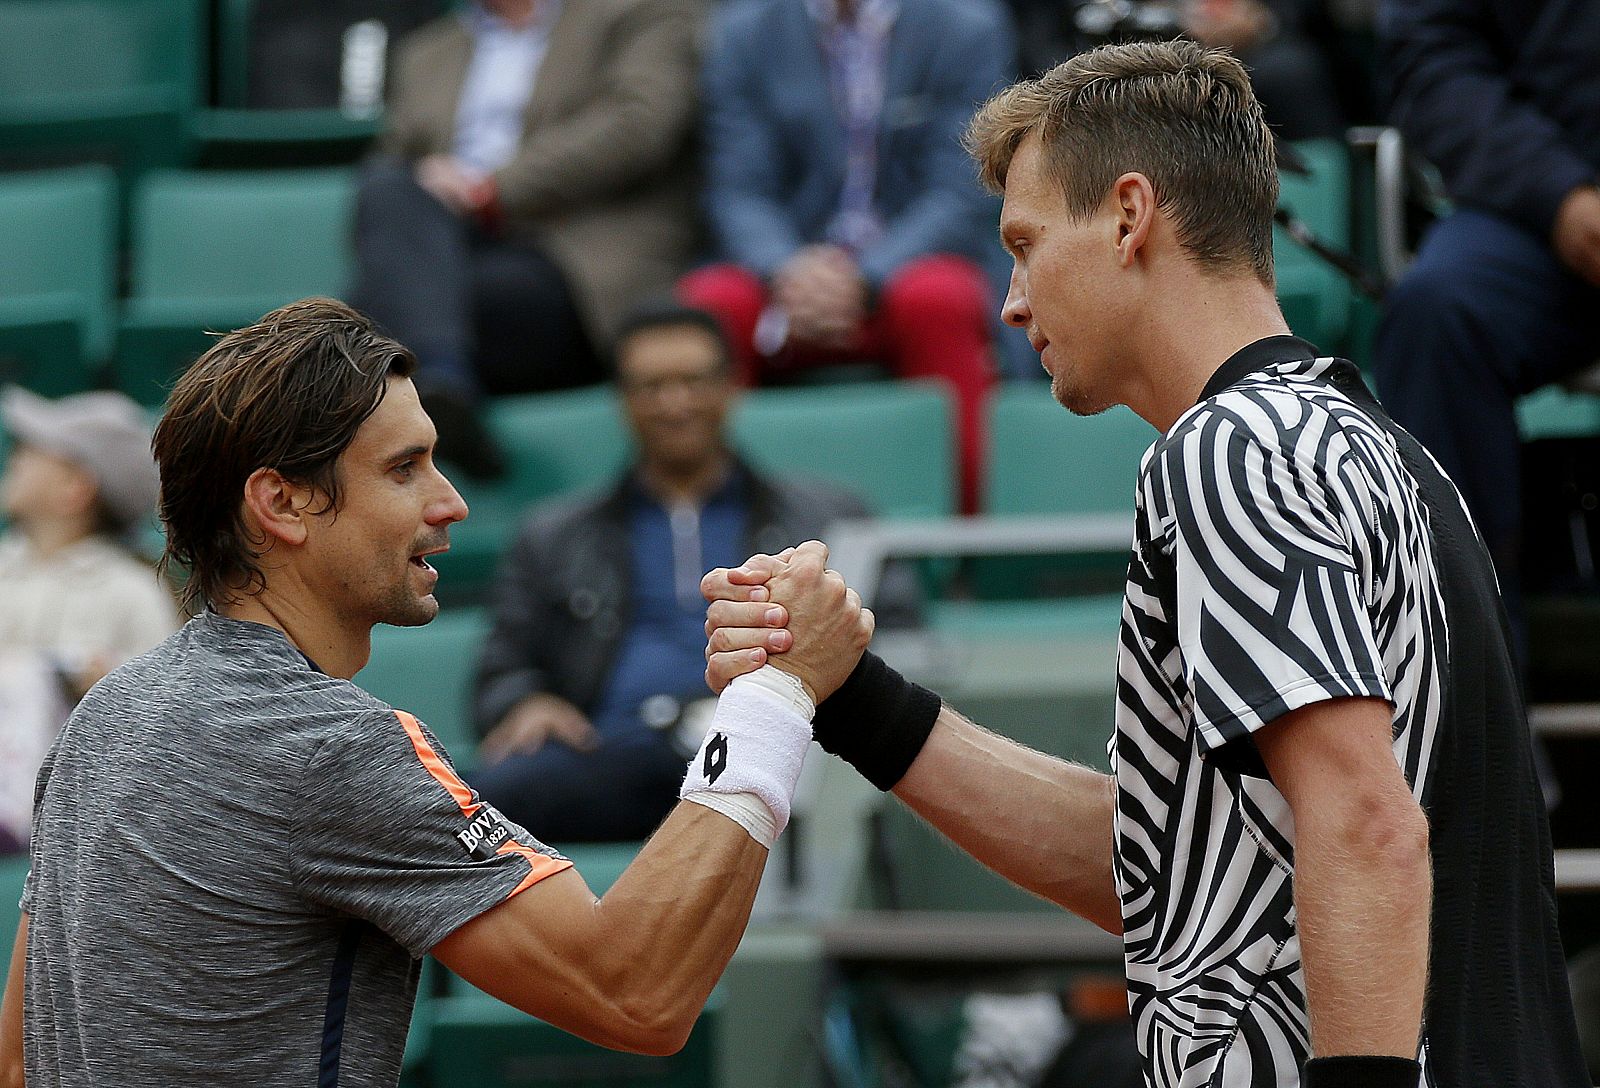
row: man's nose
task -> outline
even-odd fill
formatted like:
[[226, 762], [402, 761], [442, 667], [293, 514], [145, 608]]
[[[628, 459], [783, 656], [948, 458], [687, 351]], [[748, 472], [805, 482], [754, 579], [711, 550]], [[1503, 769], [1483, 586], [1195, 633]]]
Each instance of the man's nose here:
[[1031, 311], [1027, 302], [1025, 278], [1020, 269], [1014, 267], [1009, 281], [1007, 294], [1002, 310], [1002, 319], [1006, 324], [1016, 327], [1027, 327], [1031, 322]]
[[463, 521], [468, 515], [469, 509], [465, 501], [455, 487], [441, 471], [439, 477], [444, 491], [429, 508], [427, 521], [431, 524], [448, 524]]

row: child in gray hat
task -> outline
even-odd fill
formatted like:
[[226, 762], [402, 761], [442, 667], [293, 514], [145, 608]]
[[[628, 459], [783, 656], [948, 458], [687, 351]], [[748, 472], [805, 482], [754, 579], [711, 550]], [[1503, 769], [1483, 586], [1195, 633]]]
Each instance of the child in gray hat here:
[[137, 404], [115, 392], [93, 392], [50, 401], [13, 386], [0, 393], [0, 423], [12, 446], [0, 479], [0, 510], [9, 528], [0, 538], [0, 585], [5, 585], [5, 605], [0, 611], [0, 850], [26, 842], [35, 772], [67, 709], [99, 678], [126, 659], [153, 647], [178, 627], [173, 597], [152, 567], [133, 552], [126, 541], [147, 525], [155, 510], [159, 480], [150, 448], [150, 428]]

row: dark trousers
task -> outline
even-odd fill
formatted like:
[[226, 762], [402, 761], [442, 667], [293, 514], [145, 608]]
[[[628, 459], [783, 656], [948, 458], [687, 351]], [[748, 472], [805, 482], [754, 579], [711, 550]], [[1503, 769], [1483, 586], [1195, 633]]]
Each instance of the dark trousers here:
[[604, 736], [596, 749], [582, 753], [553, 740], [532, 754], [516, 754], [471, 776], [471, 782], [482, 798], [541, 840], [551, 843], [630, 841], [648, 837], [676, 804], [687, 761], [665, 733], [645, 727]]
[[603, 375], [563, 273], [550, 258], [529, 244], [490, 235], [448, 209], [416, 183], [410, 163], [389, 158], [373, 160], [362, 171], [357, 198], [355, 238], [357, 277], [352, 302], [419, 357], [418, 385], [449, 388], [464, 395], [545, 391], [597, 382]]
[[1461, 491], [1495, 561], [1517, 640], [1525, 639], [1520, 596], [1521, 468], [1514, 404], [1518, 397], [1600, 358], [1600, 292], [1573, 275], [1558, 260], [1548, 242], [1494, 215], [1463, 209], [1436, 224], [1425, 238], [1415, 263], [1390, 293], [1373, 351], [1379, 393], [1389, 412], [1433, 453]]

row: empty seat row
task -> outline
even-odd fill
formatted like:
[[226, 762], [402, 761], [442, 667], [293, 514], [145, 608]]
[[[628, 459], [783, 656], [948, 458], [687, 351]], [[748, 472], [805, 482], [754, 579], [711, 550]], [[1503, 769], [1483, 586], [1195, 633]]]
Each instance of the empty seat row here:
[[59, 170], [0, 175], [0, 379], [15, 380], [55, 396], [100, 384], [109, 360], [115, 359], [110, 382], [146, 404], [160, 404], [173, 377], [209, 343], [206, 330], [227, 330], [252, 321], [271, 308], [310, 294], [342, 294], [348, 285], [353, 174], [341, 169], [235, 173], [149, 172], [134, 188], [128, 218], [127, 298], [119, 304], [117, 255], [121, 236], [114, 175], [106, 166], [84, 166]]
[[[148, 169], [204, 163], [231, 165], [306, 164], [351, 160], [381, 126], [382, 83], [388, 46], [403, 33], [448, 9], [448, 0], [337, 0], [313, 6], [276, 0], [9, 0], [0, 6], [0, 169], [92, 161], [111, 165], [128, 181]], [[355, 77], [365, 90], [358, 98], [340, 95], [341, 83]], [[296, 95], [261, 93], [264, 88], [315, 88]]]

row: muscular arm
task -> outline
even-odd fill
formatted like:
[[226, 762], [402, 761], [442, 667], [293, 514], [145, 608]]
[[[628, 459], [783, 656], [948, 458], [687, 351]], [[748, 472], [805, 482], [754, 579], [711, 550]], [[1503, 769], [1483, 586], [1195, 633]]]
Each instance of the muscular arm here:
[[23, 1020], [24, 982], [29, 917], [24, 913], [19, 924], [15, 941], [3, 1000], [0, 1004], [0, 1088], [21, 1088], [24, 1083]]
[[1110, 776], [1032, 750], [974, 725], [946, 706], [920, 754], [894, 790], [895, 795], [969, 854], [1007, 879], [1082, 916], [1113, 933], [1121, 933], [1121, 916], [1112, 869], [1114, 785]]
[[575, 870], [554, 875], [464, 925], [432, 950], [441, 962], [478, 987], [539, 1018], [604, 1046], [656, 1054], [672, 1053], [683, 1046], [699, 1012], [734, 951], [746, 925], [767, 853], [734, 821], [700, 805], [682, 801], [605, 897], [596, 900]]
[[1289, 713], [1254, 735], [1273, 781], [1290, 805], [1295, 821], [1295, 901], [1315, 1055], [1375, 1054], [1416, 1058], [1427, 980], [1432, 885], [1426, 817], [1413, 797], [1392, 751], [1391, 706], [1380, 699], [1354, 698], [1319, 702]]

